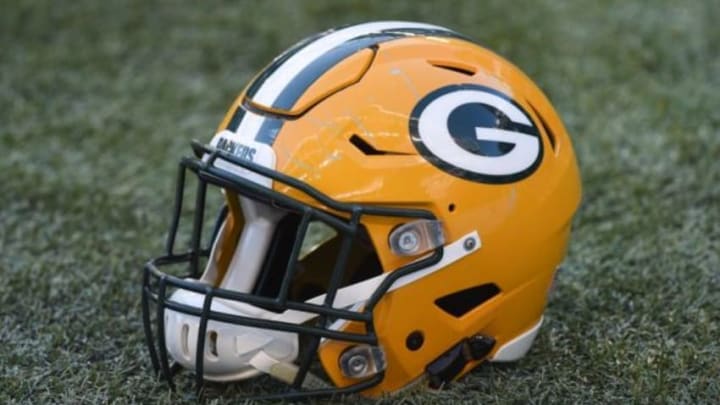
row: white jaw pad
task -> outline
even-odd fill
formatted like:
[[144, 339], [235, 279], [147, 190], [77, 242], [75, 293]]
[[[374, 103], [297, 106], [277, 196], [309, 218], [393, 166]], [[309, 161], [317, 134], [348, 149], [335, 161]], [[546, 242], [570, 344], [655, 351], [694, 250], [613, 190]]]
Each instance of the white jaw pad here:
[[[297, 334], [293, 333], [251, 327], [209, 320], [205, 339], [204, 360], [204, 378], [213, 381], [228, 381], [246, 379], [262, 373], [250, 364], [250, 360], [261, 350], [279, 361], [293, 362], [298, 354], [298, 341]], [[197, 338], [199, 327], [199, 317], [181, 313], [168, 309], [165, 313], [166, 346], [171, 356], [185, 368], [195, 369]], [[221, 299], [213, 299], [211, 311], [262, 319], [272, 319], [282, 315], [247, 304], [234, 302], [231, 308]], [[203, 308], [204, 295], [190, 291], [180, 289], [173, 293], [169, 300], [198, 308]]]

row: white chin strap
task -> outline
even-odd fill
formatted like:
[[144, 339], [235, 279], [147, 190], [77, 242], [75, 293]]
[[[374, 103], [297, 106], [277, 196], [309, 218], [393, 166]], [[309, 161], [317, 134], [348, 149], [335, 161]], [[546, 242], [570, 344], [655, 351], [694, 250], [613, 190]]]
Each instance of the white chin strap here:
[[[292, 383], [299, 369], [294, 363], [298, 353], [298, 335], [294, 333], [208, 320], [204, 348], [204, 378], [213, 381], [227, 381], [247, 379], [265, 373], [287, 383]], [[165, 344], [172, 358], [186, 368], [195, 369], [197, 342], [200, 321], [199, 317], [165, 309]], [[213, 298], [210, 311], [257, 319], [263, 319], [293, 324], [302, 324], [315, 318], [316, 314], [294, 310], [288, 310], [278, 313], [240, 302]], [[442, 260], [434, 265], [397, 279], [390, 288], [388, 292], [406, 285], [443, 268], [480, 248], [481, 242], [477, 232], [472, 232], [445, 246]], [[333, 304], [333, 308], [362, 308], [358, 304], [366, 301], [380, 285], [389, 273], [384, 273], [367, 280], [338, 289]], [[262, 260], [256, 269], [245, 267], [245, 263], [253, 263], [252, 258], [240, 261], [239, 254], [264, 256], [268, 245], [262, 248], [248, 244], [248, 248], [240, 249], [246, 230], [254, 226], [250, 222], [245, 228], [228, 272], [253, 273], [234, 278], [226, 275], [225, 279], [244, 280], [245, 289], [229, 288], [238, 291], [248, 292], [256, 279]], [[205, 295], [178, 288], [168, 300], [199, 309], [203, 307]], [[315, 388], [326, 386], [325, 382], [308, 373], [302, 387]], [[324, 294], [305, 301], [312, 304], [323, 305], [325, 298]], [[202, 278], [215, 273], [209, 266]], [[264, 231], [272, 233], [274, 226], [267, 226]], [[256, 239], [269, 242], [269, 237]], [[475, 243], [467, 243], [468, 239], [473, 239]], [[217, 240], [222, 239], [222, 231]]]

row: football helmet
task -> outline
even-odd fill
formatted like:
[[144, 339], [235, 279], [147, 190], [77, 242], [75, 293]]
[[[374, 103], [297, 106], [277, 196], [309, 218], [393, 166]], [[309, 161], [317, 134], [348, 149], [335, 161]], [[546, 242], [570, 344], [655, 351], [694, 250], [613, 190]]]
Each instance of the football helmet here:
[[[266, 399], [359, 392], [370, 397], [418, 386], [441, 388], [486, 361], [514, 361], [526, 354], [540, 328], [549, 290], [568, 243], [572, 219], [581, 198], [580, 177], [570, 138], [549, 100], [523, 72], [502, 57], [447, 28], [423, 23], [389, 21], [367, 23], [334, 29], [306, 38], [277, 57], [251, 81], [231, 106], [209, 144], [192, 142], [194, 155], [180, 161], [175, 202], [165, 253], [144, 265], [142, 303], [145, 336], [153, 366], [172, 386], [173, 376], [184, 367], [193, 371], [199, 387], [204, 380], [226, 382], [266, 376], [288, 384], [283, 392], [250, 392]], [[187, 179], [196, 179], [193, 209], [183, 209]], [[188, 249], [176, 249], [178, 235], [188, 235]]]

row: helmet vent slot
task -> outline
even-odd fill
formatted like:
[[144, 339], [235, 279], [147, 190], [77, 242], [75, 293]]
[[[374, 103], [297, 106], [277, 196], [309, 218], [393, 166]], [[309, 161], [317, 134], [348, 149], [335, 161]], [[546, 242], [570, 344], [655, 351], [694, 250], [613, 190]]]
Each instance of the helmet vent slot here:
[[398, 152], [381, 150], [377, 149], [357, 134], [353, 134], [349, 139], [349, 142], [355, 146], [358, 150], [364, 154], [369, 156], [388, 155], [409, 155], [406, 153]]
[[553, 151], [556, 151], [556, 139], [555, 135], [550, 128], [542, 116], [538, 111], [532, 104], [528, 102], [528, 104], [534, 113], [538, 118], [542, 127], [548, 138], [548, 140]]
[[470, 76], [475, 75], [476, 71], [475, 69], [469, 66], [453, 61], [428, 61], [431, 65], [437, 68], [451, 71], [465, 75]]
[[439, 298], [435, 300], [435, 304], [444, 311], [453, 316], [459, 318], [492, 298], [500, 293], [500, 289], [493, 283], [488, 283], [462, 290], [456, 292]]
[[189, 357], [190, 354], [188, 342], [189, 334], [189, 325], [184, 323], [181, 329], [181, 346], [182, 352], [184, 356]]
[[218, 335], [216, 331], [210, 331], [207, 336], [208, 338], [208, 358], [212, 360], [213, 360], [217, 359], [218, 355], [217, 344]]

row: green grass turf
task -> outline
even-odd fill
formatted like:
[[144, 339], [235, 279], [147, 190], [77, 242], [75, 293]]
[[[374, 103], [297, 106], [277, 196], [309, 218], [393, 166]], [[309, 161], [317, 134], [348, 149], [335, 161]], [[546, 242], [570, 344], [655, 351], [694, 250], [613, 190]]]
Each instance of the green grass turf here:
[[[473, 37], [517, 63], [548, 92], [573, 135], [584, 179], [584, 203], [578, 215], [568, 259], [536, 344], [525, 359], [513, 365], [485, 365], [445, 392], [406, 395], [408, 402], [429, 403], [454, 400], [486, 402], [716, 402], [720, 396], [720, 34], [720, 3], [716, 1], [590, 1], [562, 3], [554, 0], [437, 2], [329, 1], [209, 3], [70, 1], [63, 2], [7, 1], [0, 3], [0, 362], [0, 403], [81, 403], [126, 402], [193, 403], [198, 399], [189, 386], [172, 393], [152, 378], [142, 336], [139, 301], [140, 264], [160, 250], [168, 219], [176, 163], [191, 138], [208, 139], [231, 100], [256, 70], [283, 49], [310, 33], [340, 24], [377, 19], [418, 19], [450, 26]], [[235, 386], [213, 387], [206, 398], [213, 403], [236, 403], [243, 391]]]

